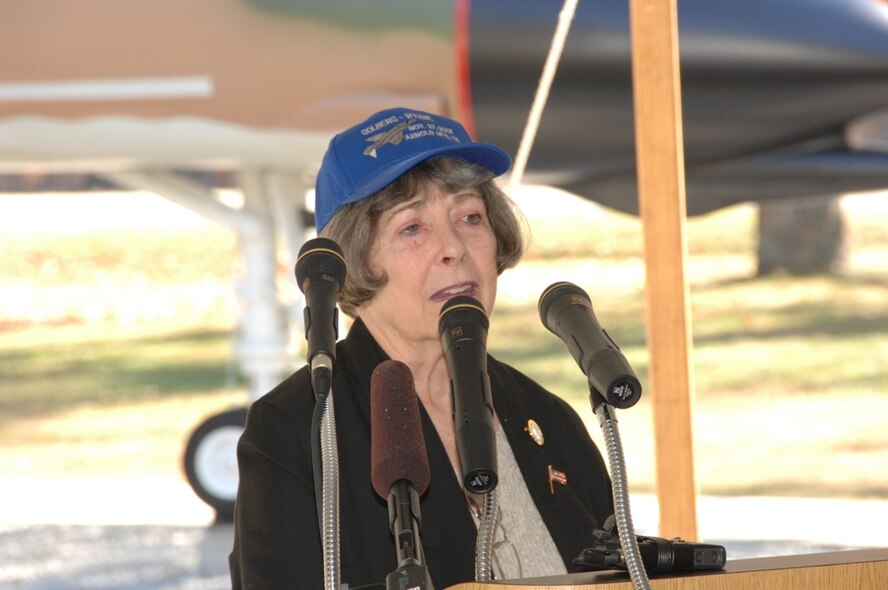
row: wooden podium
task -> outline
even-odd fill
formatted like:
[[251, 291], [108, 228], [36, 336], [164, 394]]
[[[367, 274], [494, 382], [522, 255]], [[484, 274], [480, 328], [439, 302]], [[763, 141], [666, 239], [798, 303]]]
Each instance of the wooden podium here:
[[[888, 590], [888, 548], [885, 548], [728, 561], [724, 570], [654, 577], [651, 581], [652, 589], [663, 590]], [[626, 572], [609, 572], [582, 573], [531, 579], [484, 583], [474, 582], [452, 586], [447, 590], [590, 590], [601, 588], [608, 590], [632, 590], [633, 586]]]

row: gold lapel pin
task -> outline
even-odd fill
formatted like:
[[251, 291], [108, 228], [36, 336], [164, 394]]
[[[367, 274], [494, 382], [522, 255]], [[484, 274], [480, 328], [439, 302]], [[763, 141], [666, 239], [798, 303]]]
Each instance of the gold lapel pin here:
[[567, 483], [567, 478], [566, 473], [553, 468], [552, 465], [548, 465], [548, 475], [550, 491], [551, 494], [554, 494], [554, 483], [557, 483], [566, 487]]
[[525, 428], [525, 430], [536, 444], [540, 446], [544, 445], [544, 436], [542, 430], [536, 421], [532, 419], [529, 419]]

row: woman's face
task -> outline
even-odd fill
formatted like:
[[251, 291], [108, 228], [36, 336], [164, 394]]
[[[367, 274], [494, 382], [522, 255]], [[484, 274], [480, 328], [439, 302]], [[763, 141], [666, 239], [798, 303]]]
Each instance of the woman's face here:
[[431, 338], [440, 342], [437, 326], [440, 309], [447, 300], [460, 295], [472, 296], [480, 301], [489, 314], [493, 307], [497, 287], [496, 240], [487, 216], [485, 204], [477, 188], [468, 188], [452, 193], [432, 183], [423, 186], [413, 198], [380, 214], [375, 237], [370, 247], [369, 266], [374, 273], [384, 271], [389, 281], [373, 298], [358, 309], [358, 314], [372, 329], [381, 327], [407, 343]]

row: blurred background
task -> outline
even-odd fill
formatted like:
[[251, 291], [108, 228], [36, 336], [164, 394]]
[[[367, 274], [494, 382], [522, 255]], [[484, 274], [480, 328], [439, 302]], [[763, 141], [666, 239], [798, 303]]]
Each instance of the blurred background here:
[[[216, 0], [140, 3], [15, 0], [0, 4], [0, 498], [0, 586], [15, 588], [226, 588], [232, 496], [237, 484], [233, 447], [248, 404], [304, 361], [300, 295], [291, 274], [296, 250], [312, 233], [313, 175], [331, 134], [381, 108], [398, 104], [440, 112], [465, 122], [477, 136], [515, 154], [561, 7], [560, 2], [395, 2]], [[693, 430], [700, 536], [727, 545], [729, 559], [884, 545], [888, 522], [888, 309], [888, 4], [879, 0], [776, 0], [745, 2], [686, 0], [678, 3], [687, 193], [687, 235], [694, 378]], [[646, 338], [643, 226], [637, 214], [628, 15], [625, 4], [580, 1], [522, 183], [511, 195], [527, 218], [531, 246], [521, 265], [503, 274], [489, 342], [491, 353], [521, 369], [573, 405], [600, 442], [585, 379], [561, 342], [541, 326], [535, 304], [551, 282], [569, 280], [588, 291], [599, 318], [646, 385], [650, 361]], [[652, 405], [649, 388], [639, 405], [619, 413], [636, 529], [658, 534]]]

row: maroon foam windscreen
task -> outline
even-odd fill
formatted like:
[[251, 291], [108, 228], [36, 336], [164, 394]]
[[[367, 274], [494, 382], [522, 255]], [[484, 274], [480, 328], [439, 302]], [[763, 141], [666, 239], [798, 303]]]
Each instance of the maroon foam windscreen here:
[[419, 402], [415, 391], [412, 374], [407, 365], [399, 361], [387, 360], [378, 365], [371, 377], [370, 407], [371, 411], [371, 477], [374, 489], [380, 497], [387, 498], [394, 483], [399, 480], [407, 480], [421, 496], [426, 491], [430, 478], [428, 459], [419, 412]]

